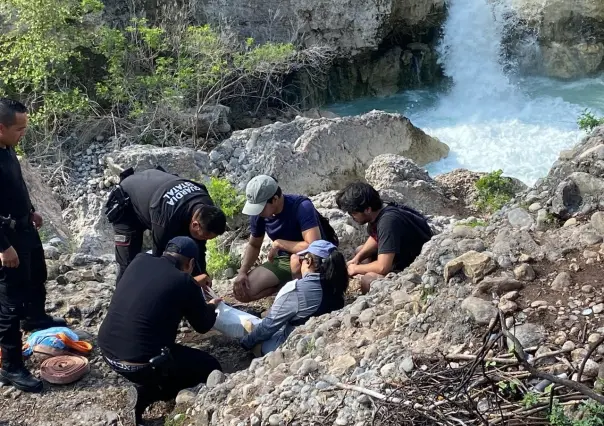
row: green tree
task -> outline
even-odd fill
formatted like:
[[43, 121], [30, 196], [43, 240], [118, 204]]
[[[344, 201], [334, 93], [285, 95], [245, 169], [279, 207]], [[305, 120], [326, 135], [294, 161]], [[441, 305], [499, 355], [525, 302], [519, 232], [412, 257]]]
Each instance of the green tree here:
[[0, 58], [0, 93], [4, 96], [18, 96], [27, 93], [30, 102], [39, 107], [32, 117], [34, 123], [42, 123], [46, 117], [58, 117], [66, 113], [87, 111], [89, 107], [89, 98], [78, 84], [77, 79], [72, 71], [75, 64], [84, 60], [83, 51], [92, 46], [93, 39], [90, 29], [95, 27], [93, 20], [104, 7], [100, 0], [4, 0], [0, 5], [0, 14], [8, 25], [8, 31], [0, 34], [0, 50], [3, 54]]

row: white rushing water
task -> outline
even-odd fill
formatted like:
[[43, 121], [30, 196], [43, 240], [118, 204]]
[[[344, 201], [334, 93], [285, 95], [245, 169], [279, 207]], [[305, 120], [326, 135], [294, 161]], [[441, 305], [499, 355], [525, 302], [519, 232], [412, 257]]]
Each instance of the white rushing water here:
[[587, 108], [598, 115], [604, 113], [604, 78], [594, 78], [571, 82], [564, 82], [543, 78], [524, 78], [504, 73], [501, 61], [501, 40], [504, 29], [501, 17], [506, 5], [502, 1], [490, 2], [486, 0], [450, 0], [449, 14], [443, 29], [444, 34], [439, 47], [439, 55], [445, 74], [452, 79], [453, 85], [446, 92], [435, 89], [410, 91], [389, 97], [362, 99], [352, 102], [332, 105], [327, 108], [341, 115], [359, 114], [374, 109], [403, 113], [416, 125], [449, 145], [451, 149], [449, 157], [426, 167], [432, 175], [446, 172], [461, 167], [476, 171], [488, 171], [503, 169], [505, 175], [517, 177], [529, 185], [539, 178], [545, 176], [561, 150], [569, 149], [586, 134], [578, 129], [577, 118]]

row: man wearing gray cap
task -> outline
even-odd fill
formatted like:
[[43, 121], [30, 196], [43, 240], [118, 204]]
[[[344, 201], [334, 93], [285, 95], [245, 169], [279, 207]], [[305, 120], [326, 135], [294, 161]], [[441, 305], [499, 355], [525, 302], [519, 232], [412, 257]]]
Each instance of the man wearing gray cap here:
[[[233, 293], [240, 302], [248, 302], [272, 295], [284, 284], [299, 276], [300, 266], [297, 256], [291, 255], [306, 249], [314, 241], [322, 239], [338, 245], [337, 236], [327, 220], [319, 214], [309, 198], [298, 195], [284, 194], [274, 178], [267, 175], [259, 175], [250, 180], [246, 187], [246, 203], [242, 212], [250, 217], [251, 234], [238, 275], [235, 279]], [[256, 268], [251, 270], [257, 259], [266, 233], [272, 241], [272, 246], [268, 254], [268, 261]]]

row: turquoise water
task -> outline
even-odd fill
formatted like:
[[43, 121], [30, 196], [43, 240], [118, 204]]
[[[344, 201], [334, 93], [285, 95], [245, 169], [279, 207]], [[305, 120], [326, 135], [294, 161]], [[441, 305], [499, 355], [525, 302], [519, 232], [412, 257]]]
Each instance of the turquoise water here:
[[564, 82], [543, 78], [524, 78], [513, 82], [515, 90], [506, 96], [475, 103], [453, 98], [452, 90], [443, 88], [409, 91], [388, 97], [359, 99], [355, 101], [330, 105], [326, 108], [342, 116], [361, 114], [375, 109], [400, 113], [410, 118], [413, 124], [450, 146], [451, 152], [448, 158], [425, 166], [432, 176], [458, 168], [465, 168], [477, 171], [490, 171], [503, 168], [505, 174], [516, 177], [531, 185], [539, 177], [545, 176], [561, 150], [570, 148], [586, 134], [578, 129], [577, 117], [587, 108], [597, 114], [604, 115], [604, 78], [585, 79], [573, 82]]

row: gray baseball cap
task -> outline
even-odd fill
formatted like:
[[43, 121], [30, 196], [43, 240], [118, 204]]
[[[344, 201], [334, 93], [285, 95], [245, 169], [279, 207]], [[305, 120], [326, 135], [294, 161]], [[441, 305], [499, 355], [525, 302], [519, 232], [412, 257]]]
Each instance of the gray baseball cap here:
[[268, 200], [270, 200], [276, 193], [279, 186], [277, 182], [271, 176], [265, 175], [259, 175], [249, 181], [246, 187], [246, 202], [242, 212], [247, 215], [252, 216], [256, 216], [260, 214], [264, 208]]

